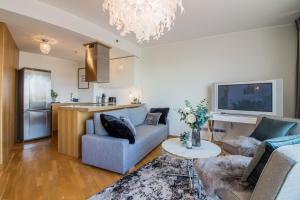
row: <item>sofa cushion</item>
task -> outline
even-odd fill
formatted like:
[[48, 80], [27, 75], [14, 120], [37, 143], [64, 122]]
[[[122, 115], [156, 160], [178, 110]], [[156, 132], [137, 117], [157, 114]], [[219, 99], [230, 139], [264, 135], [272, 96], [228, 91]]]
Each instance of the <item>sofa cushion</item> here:
[[159, 123], [166, 124], [167, 124], [167, 119], [169, 111], [169, 108], [151, 108], [150, 111], [152, 113], [162, 113], [161, 117], [160, 115]]
[[128, 125], [118, 118], [114, 117], [115, 116], [105, 114], [101, 114], [100, 116], [102, 124], [104, 128], [108, 133], [110, 135], [114, 137], [127, 139], [129, 140], [129, 144], [133, 144], [135, 143], [135, 139], [134, 135], [131, 130], [128, 126], [126, 126]]
[[125, 117], [129, 117], [128, 110], [129, 109], [119, 109], [121, 110], [116, 110], [104, 112], [99, 112], [94, 113], [94, 118], [95, 134], [102, 136], [100, 135], [108, 135], [107, 131], [106, 131], [102, 125], [101, 121], [100, 116], [102, 113], [104, 114], [108, 114], [113, 116], [119, 118], [122, 116]]
[[253, 132], [250, 137], [256, 138], [258, 140], [262, 141], [273, 138], [280, 137], [284, 136], [288, 134], [291, 128], [293, 128], [296, 124], [295, 122], [291, 122], [278, 120], [265, 117], [263, 117], [258, 125]]
[[136, 127], [137, 135], [137, 142], [141, 139], [147, 139], [147, 137], [149, 137], [157, 135], [167, 131], [167, 126], [162, 124], [158, 124], [157, 126], [147, 125], [141, 125]]
[[128, 109], [129, 117], [134, 126], [137, 126], [143, 124], [145, 120], [146, 116], [148, 112], [146, 107], [144, 105], [136, 108], [134, 108]]
[[136, 138], [136, 143], [137, 145], [141, 145], [141, 148], [145, 147], [148, 145], [147, 143], [151, 144], [155, 139], [160, 137], [163, 136], [165, 137], [168, 133], [168, 129], [166, 125], [165, 125], [160, 124], [156, 126], [148, 125], [141, 125], [137, 127], [136, 128], [137, 133]]
[[162, 124], [158, 124], [157, 126], [147, 125], [141, 125], [136, 127], [137, 134], [135, 137], [135, 144], [133, 145], [129, 145], [129, 155], [135, 155], [128, 158], [130, 163], [134, 164], [138, 162], [140, 160], [148, 153], [168, 137], [168, 128], [167, 126]]
[[281, 147], [289, 145], [300, 144], [300, 135], [296, 135], [292, 136], [289, 136], [271, 139], [265, 141], [265, 150], [259, 161], [254, 168], [250, 174], [247, 180], [249, 184], [253, 185], [257, 185], [256, 184], [261, 174], [271, 155], [275, 150]]

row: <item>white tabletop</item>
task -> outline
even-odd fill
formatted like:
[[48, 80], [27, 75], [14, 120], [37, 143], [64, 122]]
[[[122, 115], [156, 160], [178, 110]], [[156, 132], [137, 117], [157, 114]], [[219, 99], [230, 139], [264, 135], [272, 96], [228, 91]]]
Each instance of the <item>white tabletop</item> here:
[[173, 138], [165, 141], [162, 144], [163, 149], [167, 152], [176, 156], [177, 156], [188, 159], [205, 158], [213, 157], [218, 156], [221, 152], [221, 148], [217, 145], [205, 140], [201, 140], [201, 146], [199, 147], [194, 147], [191, 149], [187, 149], [186, 146], [181, 143], [179, 138]]

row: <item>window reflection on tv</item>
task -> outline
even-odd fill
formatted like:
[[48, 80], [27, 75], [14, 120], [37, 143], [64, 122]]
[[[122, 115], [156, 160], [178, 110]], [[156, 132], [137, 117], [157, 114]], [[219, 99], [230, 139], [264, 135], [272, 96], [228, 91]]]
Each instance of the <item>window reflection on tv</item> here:
[[272, 83], [258, 83], [254, 84], [246, 84], [224, 85], [218, 85], [218, 108], [224, 110], [236, 110], [251, 111], [268, 112], [272, 112]]

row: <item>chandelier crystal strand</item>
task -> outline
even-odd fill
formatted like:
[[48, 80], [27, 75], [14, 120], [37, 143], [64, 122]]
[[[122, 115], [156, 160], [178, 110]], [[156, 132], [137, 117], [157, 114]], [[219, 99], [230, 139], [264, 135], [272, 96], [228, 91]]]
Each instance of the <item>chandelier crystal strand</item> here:
[[180, 8], [181, 14], [184, 10], [182, 0], [104, 0], [103, 7], [104, 11], [108, 11], [110, 19], [110, 25], [115, 26], [117, 30], [121, 31], [121, 35], [123, 36], [132, 32], [135, 33], [137, 41], [140, 43], [144, 41], [148, 41], [152, 38], [154, 39], [158, 39], [164, 34], [165, 28], [168, 32], [174, 24], [176, 16], [177, 9]]

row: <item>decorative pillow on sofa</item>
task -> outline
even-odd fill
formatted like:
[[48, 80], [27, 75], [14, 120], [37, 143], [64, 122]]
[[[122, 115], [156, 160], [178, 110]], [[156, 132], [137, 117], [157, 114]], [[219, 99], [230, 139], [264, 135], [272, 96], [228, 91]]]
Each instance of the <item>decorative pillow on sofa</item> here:
[[135, 137], [136, 135], [136, 129], [132, 122], [131, 122], [129, 118], [121, 116], [120, 115], [120, 119], [124, 122], [134, 135]]
[[100, 116], [101, 122], [104, 128], [108, 133], [110, 136], [120, 138], [128, 139], [130, 144], [134, 144], [135, 143], [135, 139], [134, 135], [130, 129], [127, 125], [127, 124], [122, 121], [122, 120], [111, 115], [101, 114]]
[[167, 124], [167, 119], [169, 111], [169, 108], [151, 108], [150, 111], [150, 113], [161, 113], [162, 115], [160, 116], [159, 123], [163, 124]]
[[260, 145], [256, 154], [249, 164], [247, 169], [245, 171], [243, 176], [242, 181], [246, 181], [247, 180], [249, 184], [255, 186], [264, 168], [268, 161], [268, 160], [273, 152], [274, 151], [280, 147], [288, 145], [300, 144], [300, 135], [293, 135], [291, 136], [286, 136], [267, 140]]
[[150, 125], [156, 125], [154, 126], [158, 125], [160, 117], [162, 114], [163, 113], [148, 113], [145, 120], [145, 124]]
[[296, 124], [295, 122], [291, 122], [278, 120], [272, 119], [265, 117], [263, 117], [261, 121], [250, 136], [258, 140], [262, 141], [273, 138], [280, 137], [288, 135], [289, 132], [291, 128], [293, 128]]

